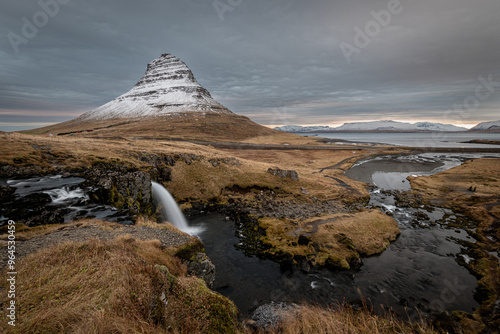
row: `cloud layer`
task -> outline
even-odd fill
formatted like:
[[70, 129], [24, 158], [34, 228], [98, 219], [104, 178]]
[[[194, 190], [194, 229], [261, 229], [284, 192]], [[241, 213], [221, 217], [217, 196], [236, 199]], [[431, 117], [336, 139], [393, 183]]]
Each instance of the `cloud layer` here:
[[208, 89], [217, 100], [233, 111], [266, 125], [313, 124], [340, 124], [347, 121], [387, 119], [406, 121], [436, 121], [459, 124], [471, 124], [500, 118], [500, 49], [497, 42], [500, 29], [500, 2], [496, 0], [356, 0], [352, 1], [238, 0], [194, 1], [150, 0], [141, 2], [129, 0], [96, 1], [41, 0], [9, 3], [0, 15], [0, 130], [67, 120], [105, 103], [130, 89], [143, 74], [148, 62], [168, 51], [181, 59], [191, 68], [199, 82]]

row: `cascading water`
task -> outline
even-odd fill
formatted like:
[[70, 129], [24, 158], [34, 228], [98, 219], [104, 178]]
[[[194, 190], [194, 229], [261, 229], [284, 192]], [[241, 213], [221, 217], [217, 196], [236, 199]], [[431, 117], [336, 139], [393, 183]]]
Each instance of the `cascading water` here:
[[160, 213], [163, 219], [169, 222], [182, 231], [186, 233], [191, 235], [195, 235], [200, 232], [200, 228], [190, 228], [186, 219], [175, 201], [173, 197], [168, 191], [168, 190], [158, 183], [152, 181], [152, 191], [153, 197], [157, 204], [160, 208]]

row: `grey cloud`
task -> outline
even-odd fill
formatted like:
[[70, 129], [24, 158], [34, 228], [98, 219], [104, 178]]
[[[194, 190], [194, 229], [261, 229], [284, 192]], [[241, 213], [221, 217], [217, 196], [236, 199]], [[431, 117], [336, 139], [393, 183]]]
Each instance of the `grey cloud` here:
[[[9, 31], [20, 33], [23, 16], [29, 17], [40, 9], [36, 2], [11, 2], [0, 15], [0, 110], [28, 110], [40, 112], [39, 119], [55, 120], [45, 113], [65, 113], [57, 121], [71, 118], [68, 113], [89, 110], [108, 101], [130, 89], [143, 74], [147, 63], [167, 51], [183, 59], [193, 71], [199, 82], [207, 88], [217, 100], [232, 110], [265, 124], [313, 124], [357, 120], [361, 118], [437, 119], [453, 106], [474, 92], [478, 76], [494, 75], [495, 81], [500, 81], [500, 50], [496, 43], [500, 29], [500, 3], [496, 0], [400, 1], [403, 8], [379, 34], [348, 63], [339, 46], [340, 42], [354, 43], [354, 26], [362, 28], [373, 18], [369, 12], [387, 9], [388, 0], [327, 1], [319, 0], [306, 2], [297, 0], [244, 1], [232, 11], [225, 13], [222, 22], [210, 1], [180, 1], [152, 0], [140, 2], [111, 0], [105, 2], [93, 0], [84, 2], [71, 1], [32, 39], [15, 55], [7, 38]], [[496, 119], [495, 111], [500, 104], [500, 95], [497, 91], [486, 101], [482, 101], [474, 117], [479, 121]], [[0, 123], [5, 122], [5, 116], [0, 113]]]

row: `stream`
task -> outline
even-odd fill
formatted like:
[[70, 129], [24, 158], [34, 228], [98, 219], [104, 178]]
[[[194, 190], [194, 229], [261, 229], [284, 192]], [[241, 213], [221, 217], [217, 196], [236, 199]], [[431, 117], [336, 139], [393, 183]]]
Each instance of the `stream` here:
[[0, 226], [6, 223], [9, 218], [17, 222], [23, 222], [24, 217], [33, 217], [30, 226], [51, 223], [64, 223], [83, 218], [92, 218], [127, 224], [133, 223], [127, 211], [121, 211], [111, 206], [93, 203], [89, 198], [88, 194], [91, 189], [81, 185], [86, 179], [72, 176], [66, 177], [60, 175], [48, 175], [22, 179], [0, 180], [0, 185], [16, 189], [10, 199], [2, 204], [0, 208]]
[[363, 259], [361, 270], [335, 271], [324, 269], [308, 273], [300, 271], [282, 271], [279, 264], [271, 261], [247, 256], [237, 247], [240, 242], [238, 226], [227, 217], [219, 214], [208, 214], [192, 219], [190, 225], [203, 231], [198, 235], [205, 245], [207, 253], [216, 267], [215, 289], [235, 302], [243, 315], [248, 315], [258, 306], [272, 302], [310, 303], [328, 306], [349, 301], [366, 300], [377, 312], [392, 311], [417, 321], [419, 316], [454, 310], [472, 312], [480, 305], [473, 299], [478, 280], [456, 261], [461, 256], [467, 263], [470, 259], [460, 253], [462, 248], [455, 240], [475, 241], [463, 229], [446, 227], [451, 223], [463, 218], [444, 208], [415, 208], [398, 207], [391, 190], [411, 190], [410, 183], [405, 179], [410, 175], [431, 175], [462, 164], [467, 159], [493, 156], [485, 154], [429, 154], [375, 157], [359, 163], [345, 173], [349, 178], [372, 184], [370, 206], [377, 207], [393, 216], [399, 224], [401, 235], [381, 254]]
[[[402, 234], [381, 254], [363, 259], [363, 266], [358, 270], [340, 271], [318, 270], [308, 273], [297, 270], [282, 270], [279, 264], [271, 261], [245, 255], [241, 249], [240, 226], [224, 215], [215, 213], [208, 213], [191, 219], [189, 226], [204, 243], [208, 255], [216, 267], [216, 278], [214, 289], [233, 300], [244, 316], [249, 316], [256, 307], [271, 302], [309, 303], [327, 306], [341, 304], [347, 301], [366, 300], [377, 312], [392, 311], [415, 320], [423, 315], [455, 310], [471, 312], [480, 305], [473, 299], [478, 280], [459, 264], [456, 259], [467, 262], [471, 259], [462, 254], [457, 240], [475, 241], [461, 228], [448, 228], [448, 224], [465, 219], [447, 209], [426, 207], [418, 208], [398, 207], [393, 191], [407, 191], [412, 188], [406, 178], [410, 175], [431, 175], [459, 165], [467, 159], [497, 157], [490, 154], [446, 154], [429, 153], [416, 155], [392, 155], [375, 157], [358, 163], [345, 173], [349, 178], [371, 184], [369, 206], [379, 208], [396, 219]], [[55, 208], [60, 223], [82, 218], [95, 218], [128, 224], [132, 223], [128, 214], [111, 207], [92, 203], [87, 194], [91, 190], [82, 186], [84, 179], [56, 175], [19, 180], [1, 180], [0, 185], [7, 185], [16, 190], [9, 201], [2, 203], [0, 211], [0, 227], [9, 219], [25, 216], [30, 211], [42, 220], [48, 218], [47, 207]]]

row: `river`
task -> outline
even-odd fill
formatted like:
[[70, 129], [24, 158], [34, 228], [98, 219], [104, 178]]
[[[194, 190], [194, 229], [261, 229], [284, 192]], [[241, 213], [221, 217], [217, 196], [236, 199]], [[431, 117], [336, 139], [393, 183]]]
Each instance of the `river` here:
[[[210, 214], [193, 219], [190, 224], [203, 230], [199, 236], [205, 244], [207, 253], [216, 267], [215, 289], [235, 302], [243, 314], [249, 315], [256, 306], [271, 302], [306, 302], [325, 306], [355, 300], [366, 299], [377, 311], [392, 310], [401, 315], [416, 319], [422, 314], [438, 313], [444, 310], [461, 310], [472, 313], [479, 305], [473, 297], [478, 281], [466, 269], [458, 264], [457, 259], [468, 261], [467, 255], [461, 253], [461, 247], [456, 241], [460, 239], [474, 241], [462, 228], [448, 228], [448, 224], [463, 218], [449, 210], [440, 208], [408, 208], [398, 207], [390, 190], [410, 190], [410, 185], [406, 179], [407, 175], [430, 175], [459, 165], [468, 158], [488, 157], [488, 155], [449, 155], [428, 153], [408, 156], [389, 156], [373, 158], [358, 164], [346, 173], [349, 177], [372, 184], [370, 206], [377, 207], [393, 216], [399, 224], [402, 235], [381, 254], [363, 259], [363, 267], [359, 270], [339, 271], [319, 270], [309, 273], [294, 271], [282, 271], [279, 264], [267, 260], [245, 256], [238, 246], [240, 242], [238, 226], [227, 217], [219, 214]], [[429, 219], [422, 219], [424, 213]]]
[[[205, 245], [207, 254], [216, 266], [215, 289], [235, 302], [243, 315], [248, 315], [258, 306], [271, 302], [306, 302], [328, 306], [347, 301], [365, 299], [379, 312], [390, 309], [405, 317], [418, 318], [420, 313], [427, 314], [448, 310], [460, 310], [471, 312], [480, 305], [473, 299], [478, 280], [456, 261], [469, 261], [456, 240], [475, 241], [461, 228], [448, 228], [448, 224], [464, 219], [450, 210], [439, 208], [414, 208], [398, 207], [391, 191], [411, 189], [406, 177], [410, 175], [430, 175], [459, 165], [468, 158], [497, 157], [490, 154], [445, 154], [427, 153], [416, 155], [392, 155], [375, 157], [358, 163], [346, 173], [350, 178], [372, 184], [370, 206], [377, 207], [393, 216], [399, 224], [401, 235], [382, 254], [363, 259], [363, 265], [360, 270], [339, 271], [319, 270], [308, 273], [300, 271], [281, 270], [279, 264], [268, 260], [246, 256], [238, 245], [242, 242], [239, 233], [241, 227], [224, 215], [213, 213], [198, 216], [189, 222]], [[116, 221], [127, 224], [131, 222], [127, 214], [110, 207], [92, 203], [86, 194], [89, 190], [81, 186], [84, 179], [57, 175], [20, 180], [2, 180], [2, 184], [15, 188], [12, 200], [23, 202], [14, 209], [10, 203], [4, 203], [0, 216], [2, 223], [30, 207], [22, 207], [24, 199], [32, 205], [41, 199], [47, 201], [47, 206], [54, 206], [66, 221], [87, 217]]]

